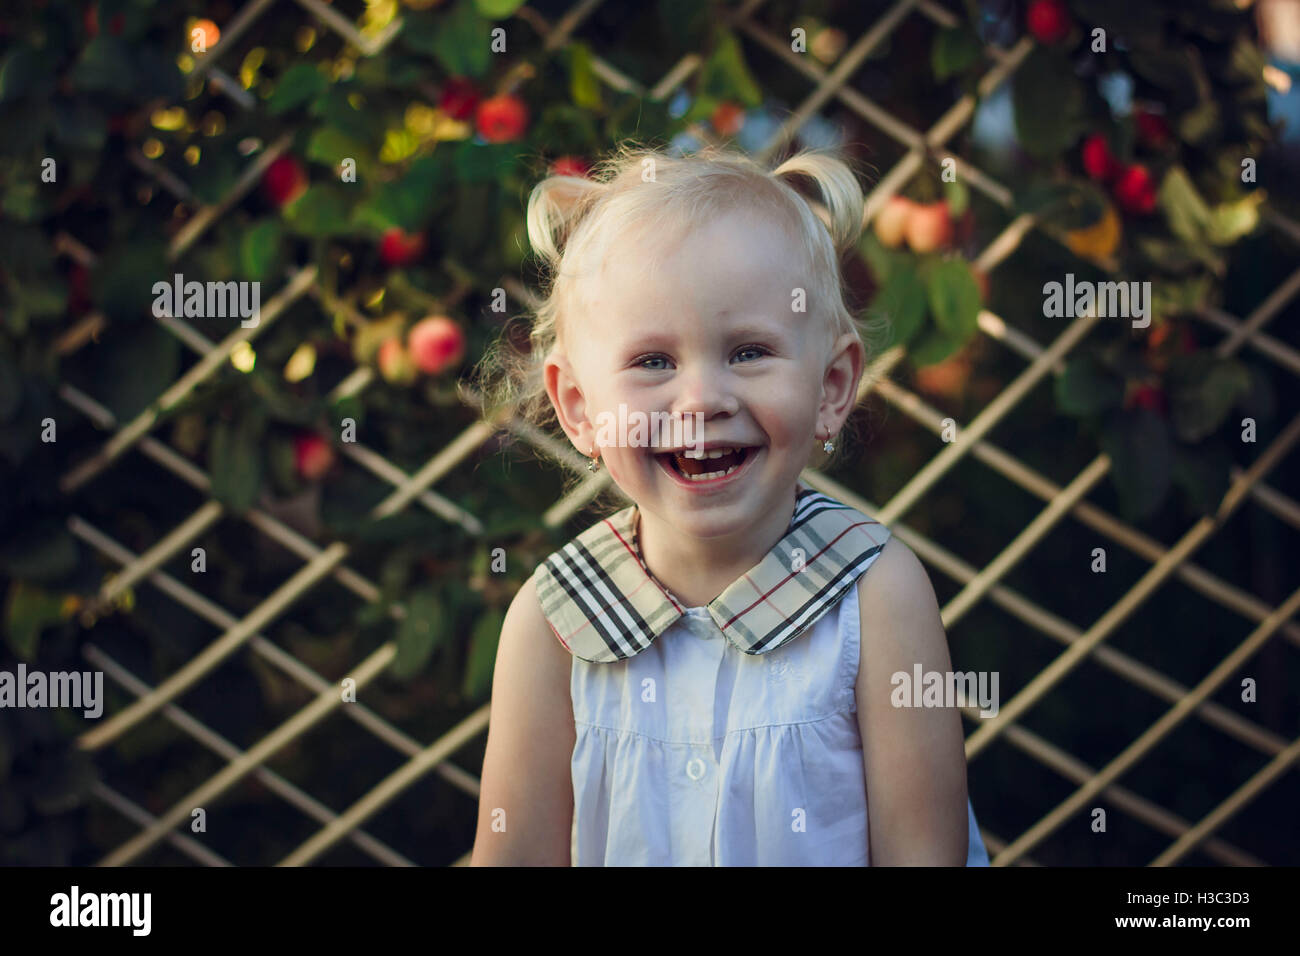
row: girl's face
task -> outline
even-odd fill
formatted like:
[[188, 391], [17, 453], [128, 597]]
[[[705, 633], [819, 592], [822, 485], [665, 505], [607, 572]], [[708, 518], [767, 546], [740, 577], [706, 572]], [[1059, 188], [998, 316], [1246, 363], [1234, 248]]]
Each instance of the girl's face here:
[[[560, 348], [547, 359], [545, 381], [563, 427], [580, 452], [589, 456], [593, 443], [613, 479], [643, 512], [654, 514], [690, 536], [710, 538], [765, 524], [792, 505], [794, 486], [818, 435], [835, 434], [851, 411], [862, 366], [862, 351], [855, 334], [845, 335], [828, 350], [825, 330], [805, 311], [807, 283], [797, 274], [805, 255], [777, 225], [738, 209], [691, 233], [662, 259], [662, 271], [649, 276], [636, 242], [624, 241], [611, 251], [582, 292], [583, 307]], [[664, 451], [701, 444], [747, 448], [742, 464], [726, 479], [695, 484], [676, 473]], [[681, 417], [684, 431], [651, 434], [648, 424], [656, 415]], [[631, 432], [639, 417], [648, 425], [644, 438]], [[630, 425], [625, 433], [614, 427], [621, 420]]]

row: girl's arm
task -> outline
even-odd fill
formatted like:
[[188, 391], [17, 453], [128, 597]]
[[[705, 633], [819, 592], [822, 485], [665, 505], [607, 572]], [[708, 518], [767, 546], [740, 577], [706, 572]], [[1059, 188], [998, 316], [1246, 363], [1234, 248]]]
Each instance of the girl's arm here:
[[518, 591], [504, 619], [495, 665], [490, 722], [482, 773], [478, 825], [470, 865], [569, 865], [573, 804], [571, 761], [576, 737], [570, 692], [571, 656], [548, 628], [537, 597], [532, 577]]
[[878, 558], [858, 580], [861, 622], [860, 664], [856, 685], [858, 723], [862, 739], [868, 802], [871, 865], [965, 865], [968, 849], [966, 765], [961, 715], [955, 707], [894, 707], [890, 699], [897, 685], [890, 680], [897, 671], [907, 674], [909, 691], [917, 663], [923, 672], [939, 672], [946, 679], [952, 665], [933, 587], [920, 561], [904, 543], [893, 535]]

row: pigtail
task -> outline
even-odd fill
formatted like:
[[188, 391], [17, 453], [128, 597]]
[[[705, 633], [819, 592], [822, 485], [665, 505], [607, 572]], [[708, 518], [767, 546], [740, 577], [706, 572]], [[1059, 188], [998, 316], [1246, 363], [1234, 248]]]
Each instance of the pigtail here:
[[771, 172], [775, 178], [803, 176], [814, 181], [825, 205], [809, 204], [829, 231], [837, 252], [841, 254], [855, 245], [862, 231], [864, 210], [864, 193], [851, 168], [841, 159], [830, 153], [818, 151], [803, 151], [792, 156]]
[[591, 207], [595, 199], [605, 188], [605, 184], [579, 176], [550, 176], [537, 184], [531, 192], [527, 206], [526, 223], [529, 242], [535, 253], [543, 259], [549, 269], [554, 270], [561, 258], [564, 242], [573, 227]]

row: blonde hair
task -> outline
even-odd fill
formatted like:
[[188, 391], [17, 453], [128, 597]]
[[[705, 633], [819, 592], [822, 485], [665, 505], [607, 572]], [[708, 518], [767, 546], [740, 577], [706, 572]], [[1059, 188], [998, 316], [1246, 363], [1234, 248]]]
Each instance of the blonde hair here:
[[[744, 152], [712, 147], [681, 157], [626, 141], [593, 167], [589, 177], [550, 176], [534, 186], [526, 206], [529, 244], [542, 261], [545, 292], [529, 334], [530, 352], [521, 352], [511, 343], [510, 322], [472, 372], [482, 394], [484, 419], [494, 419], [508, 409], [529, 424], [545, 430], [558, 430], [558, 423], [543, 381], [544, 361], [556, 346], [563, 347], [564, 332], [581, 310], [581, 278], [594, 272], [612, 243], [639, 235], [656, 237], [646, 255], [646, 267], [651, 269], [684, 232], [733, 209], [767, 214], [801, 239], [809, 278], [806, 289], [810, 320], [825, 330], [827, 350], [844, 332], [856, 333], [869, 362], [874, 353], [873, 338], [884, 328], [853, 315], [846, 306], [838, 258], [858, 241], [862, 228], [864, 196], [853, 170], [836, 150], [802, 149], [769, 171]], [[806, 177], [817, 186], [823, 205], [817, 207], [791, 184], [794, 177]], [[816, 455], [826, 455], [809, 437]], [[836, 456], [845, 443], [837, 439]]]

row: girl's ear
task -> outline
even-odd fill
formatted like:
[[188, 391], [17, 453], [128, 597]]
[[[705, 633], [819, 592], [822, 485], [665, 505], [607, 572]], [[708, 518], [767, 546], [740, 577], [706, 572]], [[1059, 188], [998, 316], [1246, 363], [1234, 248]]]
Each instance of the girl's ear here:
[[846, 332], [837, 339], [831, 350], [831, 357], [824, 373], [822, 387], [822, 401], [818, 411], [819, 418], [830, 422], [832, 434], [840, 429], [857, 404], [857, 389], [864, 367], [865, 357], [863, 345], [855, 332]]
[[567, 356], [556, 349], [545, 359], [543, 377], [546, 390], [550, 400], [556, 411], [558, 422], [577, 450], [584, 455], [590, 455], [594, 442], [594, 429], [587, 417], [586, 401]]

